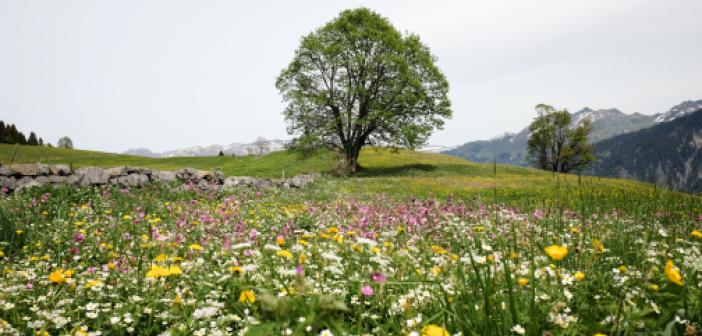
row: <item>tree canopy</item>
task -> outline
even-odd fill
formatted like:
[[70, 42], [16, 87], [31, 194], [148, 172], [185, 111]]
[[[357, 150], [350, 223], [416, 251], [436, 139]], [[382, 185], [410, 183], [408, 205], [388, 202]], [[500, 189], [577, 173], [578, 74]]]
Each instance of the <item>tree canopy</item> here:
[[284, 112], [290, 134], [296, 135], [291, 146], [305, 150], [323, 147], [335, 149], [344, 154], [348, 171], [355, 172], [358, 167], [358, 156], [362, 147], [369, 144], [396, 147], [414, 148], [425, 143], [432, 131], [443, 126], [444, 119], [451, 117], [450, 101], [447, 96], [449, 84], [436, 65], [436, 59], [416, 35], [399, 33], [387, 19], [366, 8], [344, 11], [335, 19], [303, 38], [290, 64], [279, 75], [276, 85], [287, 105]]
[[590, 120], [586, 119], [577, 125], [573, 125], [570, 113], [566, 110], [557, 110], [550, 105], [540, 104], [536, 106], [538, 116], [529, 127], [530, 135], [528, 142], [528, 159], [536, 168], [564, 173], [582, 168], [595, 160], [593, 153], [593, 147], [589, 142], [589, 134], [591, 130]]

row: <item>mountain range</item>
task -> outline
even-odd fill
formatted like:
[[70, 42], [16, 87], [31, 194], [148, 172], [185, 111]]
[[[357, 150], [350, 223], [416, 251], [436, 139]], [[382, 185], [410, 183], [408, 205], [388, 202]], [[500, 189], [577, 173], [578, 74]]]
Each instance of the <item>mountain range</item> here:
[[598, 159], [586, 169], [585, 173], [591, 175], [635, 179], [678, 190], [697, 192], [702, 191], [702, 105], [696, 112], [685, 112], [673, 118], [666, 119], [652, 127], [629, 133], [620, 135], [598, 142], [594, 144], [594, 154]]
[[[633, 132], [659, 124], [672, 121], [702, 108], [702, 100], [695, 101], [686, 101], [674, 106], [665, 112], [652, 115], [645, 115], [637, 113], [626, 114], [615, 108], [603, 109], [594, 109], [586, 107], [578, 111], [572, 115], [574, 124], [578, 124], [588, 118], [592, 123], [592, 130], [589, 142], [594, 143], [620, 135]], [[526, 151], [529, 133], [528, 126], [517, 133], [506, 133], [501, 136], [488, 140], [471, 141], [451, 150], [444, 151], [443, 153], [461, 157], [476, 162], [493, 162], [527, 166]]]
[[259, 139], [250, 143], [232, 143], [228, 145], [195, 146], [184, 148], [166, 151], [159, 153], [146, 148], [138, 148], [126, 150], [123, 154], [148, 157], [186, 157], [209, 156], [217, 156], [221, 152], [228, 156], [241, 156], [253, 154], [266, 154], [272, 152], [283, 150], [288, 141], [286, 140], [273, 140]]

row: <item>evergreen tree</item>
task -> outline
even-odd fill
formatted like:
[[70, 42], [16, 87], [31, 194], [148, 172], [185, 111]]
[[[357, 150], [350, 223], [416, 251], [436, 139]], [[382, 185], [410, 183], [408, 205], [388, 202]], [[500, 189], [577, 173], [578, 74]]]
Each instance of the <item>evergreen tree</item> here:
[[0, 121], [0, 143], [5, 143], [5, 139], [6, 127], [3, 121]]
[[39, 145], [39, 142], [35, 133], [34, 132], [30, 132], [29, 139], [28, 137], [27, 144], [30, 145], [35, 146]]

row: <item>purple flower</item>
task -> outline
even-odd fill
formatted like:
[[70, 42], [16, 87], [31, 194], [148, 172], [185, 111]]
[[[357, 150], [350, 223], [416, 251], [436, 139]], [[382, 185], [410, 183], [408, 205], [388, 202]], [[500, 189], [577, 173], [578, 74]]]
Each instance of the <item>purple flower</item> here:
[[371, 276], [372, 281], [379, 283], [385, 282], [387, 279], [387, 278], [384, 274], [380, 273], [375, 273], [371, 274]]
[[361, 291], [362, 295], [368, 297], [372, 296], [374, 292], [372, 287], [369, 285], [366, 284], [361, 287]]
[[74, 236], [74, 242], [78, 243], [83, 241], [85, 239], [85, 235], [81, 233], [76, 233]]

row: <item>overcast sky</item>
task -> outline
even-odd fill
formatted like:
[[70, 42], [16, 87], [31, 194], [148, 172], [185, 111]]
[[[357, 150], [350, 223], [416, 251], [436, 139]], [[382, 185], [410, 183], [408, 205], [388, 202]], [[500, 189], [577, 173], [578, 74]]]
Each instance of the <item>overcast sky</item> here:
[[275, 78], [290, 61], [301, 37], [334, 18], [340, 11], [365, 5], [390, 19], [398, 30], [417, 33], [431, 49], [450, 83], [454, 117], [430, 139], [432, 144], [453, 145], [521, 129], [534, 117], [533, 106], [542, 102], [576, 111], [585, 106], [596, 108], [616, 107], [625, 112], [651, 114], [664, 111], [683, 100], [702, 99], [702, 1], [693, 0], [447, 1], [328, 1], [140, 1], [52, 1], [0, 0], [0, 120], [16, 123], [21, 130], [32, 130], [54, 144], [61, 135], [69, 135], [78, 148], [120, 152], [137, 146], [159, 151], [190, 146], [252, 141], [257, 137], [286, 138], [281, 99], [274, 85]]

